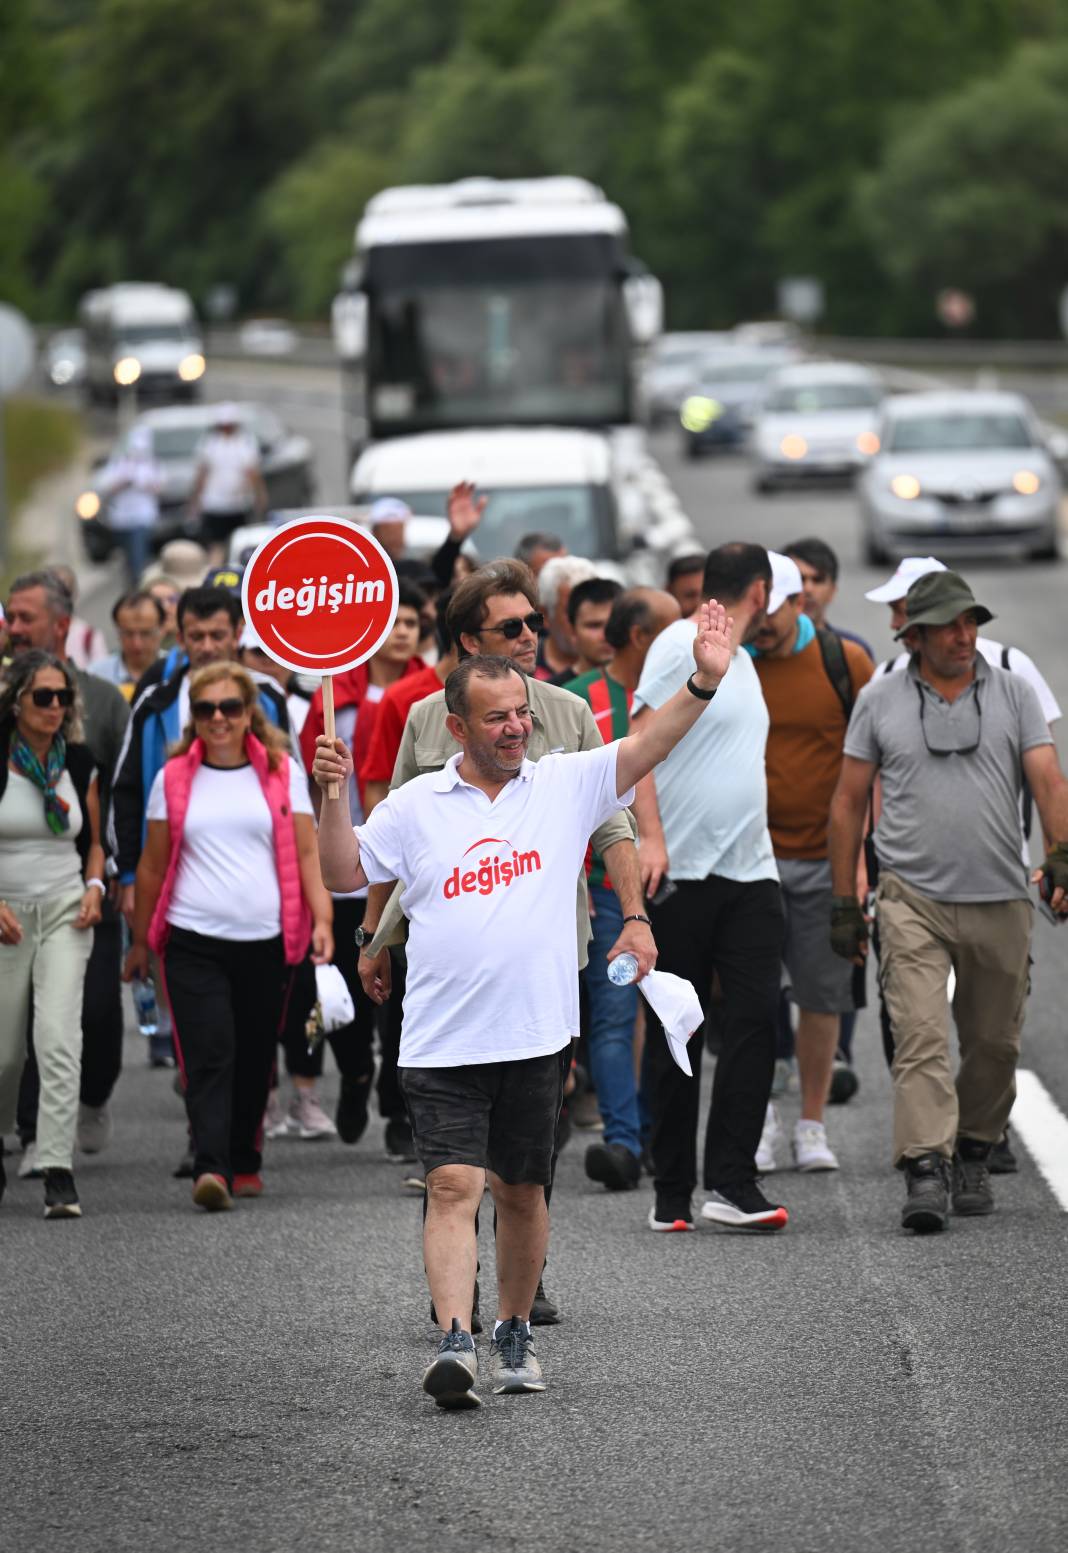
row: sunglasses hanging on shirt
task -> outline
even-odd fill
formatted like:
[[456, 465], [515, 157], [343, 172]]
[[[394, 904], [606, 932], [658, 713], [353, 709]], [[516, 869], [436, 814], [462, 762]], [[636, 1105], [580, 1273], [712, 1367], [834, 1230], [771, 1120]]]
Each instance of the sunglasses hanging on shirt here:
[[920, 722], [926, 748], [932, 755], [943, 757], [954, 754], [969, 755], [978, 748], [981, 738], [981, 706], [977, 684], [970, 696], [966, 694], [953, 703], [936, 701], [917, 683], [920, 706]]

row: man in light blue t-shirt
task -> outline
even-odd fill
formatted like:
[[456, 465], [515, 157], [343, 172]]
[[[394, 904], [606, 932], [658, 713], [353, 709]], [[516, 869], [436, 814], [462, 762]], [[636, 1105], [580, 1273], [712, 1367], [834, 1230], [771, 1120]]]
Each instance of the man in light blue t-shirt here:
[[[773, 1075], [784, 917], [767, 819], [765, 756], [769, 719], [754, 664], [744, 649], [774, 607], [769, 556], [761, 546], [734, 542], [709, 553], [703, 581], [704, 596], [720, 599], [733, 619], [731, 670], [711, 707], [640, 788], [634, 810], [648, 861], [644, 869], [661, 969], [686, 977], [704, 998], [717, 971], [725, 997], [725, 1018], [705, 1141], [703, 1177], [709, 1195], [701, 1216], [734, 1228], [779, 1229], [787, 1222], [786, 1210], [766, 1201], [758, 1186], [755, 1162]], [[673, 1062], [661, 1025], [648, 1011], [645, 1098], [652, 1115], [652, 1150], [656, 1199], [649, 1227], [664, 1231], [693, 1229], [691, 1197], [695, 1184], [702, 1037], [694, 1036], [688, 1047], [694, 1078], [687, 1078]], [[632, 725], [636, 727], [685, 683], [696, 627], [691, 619], [666, 628], [651, 646], [634, 698]], [[656, 881], [665, 861], [669, 885]]]

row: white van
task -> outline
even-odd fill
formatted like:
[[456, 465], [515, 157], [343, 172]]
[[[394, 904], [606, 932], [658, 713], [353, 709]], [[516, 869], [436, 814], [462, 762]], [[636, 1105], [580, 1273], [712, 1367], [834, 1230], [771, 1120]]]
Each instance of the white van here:
[[123, 283], [88, 293], [82, 300], [79, 313], [85, 333], [87, 356], [86, 383], [89, 399], [116, 401], [124, 389], [140, 397], [184, 398], [190, 400], [199, 397], [205, 371], [203, 340], [191, 299], [184, 291], [154, 283]]

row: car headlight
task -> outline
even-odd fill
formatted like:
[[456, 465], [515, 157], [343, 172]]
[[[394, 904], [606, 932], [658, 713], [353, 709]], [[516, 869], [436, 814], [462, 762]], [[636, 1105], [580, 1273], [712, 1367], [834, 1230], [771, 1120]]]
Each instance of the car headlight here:
[[710, 397], [695, 395], [687, 398], [681, 408], [680, 417], [683, 428], [691, 433], [700, 433], [722, 414], [723, 408], [719, 402]]
[[1013, 489], [1020, 495], [1029, 496], [1035, 495], [1040, 489], [1042, 484], [1040, 476], [1032, 470], [1023, 469], [1018, 471], [1013, 475], [1012, 482]]
[[126, 387], [134, 385], [141, 375], [141, 365], [137, 358], [128, 355], [116, 362], [113, 371], [115, 382], [121, 387]]
[[914, 476], [906, 474], [899, 474], [890, 481], [890, 489], [894, 495], [903, 500], [912, 500], [920, 496], [921, 488], [919, 480]]
[[101, 507], [100, 497], [93, 491], [85, 491], [76, 499], [75, 510], [78, 517], [85, 521], [91, 520], [99, 514]]
[[859, 452], [868, 457], [876, 455], [880, 449], [880, 438], [873, 432], [867, 431], [859, 434], [856, 439], [856, 445]]
[[808, 445], [805, 438], [797, 434], [789, 434], [782, 439], [779, 450], [783, 457], [795, 461], [804, 459], [808, 451]]
[[206, 364], [203, 356], [198, 353], [193, 353], [183, 358], [178, 367], [178, 375], [183, 382], [192, 382], [198, 380], [204, 373]]

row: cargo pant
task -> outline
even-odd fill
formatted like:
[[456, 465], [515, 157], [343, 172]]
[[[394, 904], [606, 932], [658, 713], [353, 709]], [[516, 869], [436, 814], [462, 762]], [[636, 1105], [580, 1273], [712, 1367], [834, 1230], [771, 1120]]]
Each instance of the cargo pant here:
[[[933, 901], [885, 871], [876, 892], [881, 954], [880, 979], [894, 1032], [894, 1164], [932, 1151], [951, 1158], [958, 1136], [993, 1144], [1003, 1133], [1015, 1096], [1015, 1075], [1029, 979], [1029, 953], [1033, 908], [1028, 900], [958, 904]], [[951, 967], [957, 979], [952, 1009], [960, 1046], [960, 1065], [955, 1080], [951, 1070], [947, 986]]]
[[19, 1084], [26, 1055], [28, 1017], [32, 997], [34, 1040], [40, 1079], [37, 1125], [37, 1155], [40, 1168], [71, 1169], [78, 1110], [82, 1051], [82, 1005], [85, 974], [93, 942], [93, 931], [73, 926], [84, 894], [81, 887], [52, 899], [22, 901], [9, 898], [7, 903], [22, 924], [22, 942], [0, 944], [0, 1137], [14, 1131]]

